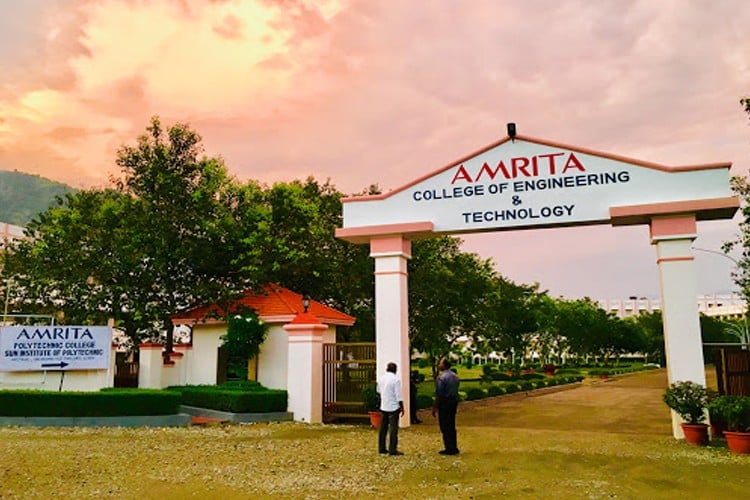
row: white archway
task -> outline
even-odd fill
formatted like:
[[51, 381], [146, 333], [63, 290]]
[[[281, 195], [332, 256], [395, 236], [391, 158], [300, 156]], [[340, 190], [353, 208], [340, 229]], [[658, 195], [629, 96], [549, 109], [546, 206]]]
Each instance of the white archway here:
[[[688, 380], [705, 385], [698, 310], [696, 276], [691, 246], [697, 235], [697, 221], [731, 218], [739, 206], [739, 199], [731, 193], [729, 181], [730, 163], [670, 167], [523, 136], [507, 137], [387, 194], [343, 199], [343, 227], [336, 231], [337, 237], [359, 244], [369, 244], [375, 263], [375, 300], [378, 373], [382, 373], [388, 361], [400, 364], [403, 387], [408, 391], [409, 358], [407, 262], [411, 256], [411, 241], [440, 235], [598, 224], [623, 225], [648, 224], [651, 242], [656, 247], [669, 381]], [[682, 438], [679, 418], [673, 412], [673, 434]], [[402, 417], [401, 426], [409, 426], [409, 420]]]

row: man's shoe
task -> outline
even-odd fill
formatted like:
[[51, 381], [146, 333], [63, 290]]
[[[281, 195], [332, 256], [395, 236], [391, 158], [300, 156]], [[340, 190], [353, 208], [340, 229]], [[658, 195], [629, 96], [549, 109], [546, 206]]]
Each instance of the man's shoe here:
[[379, 450], [379, 453], [382, 454], [386, 454], [389, 452], [386, 450]]
[[397, 456], [404, 455], [404, 453], [400, 451], [397, 451], [393, 452], [389, 452], [389, 455], [393, 456]]
[[439, 452], [439, 454], [444, 455], [457, 455], [459, 454], [459, 450], [455, 450], [451, 451], [447, 450], [443, 450]]
[[444, 455], [448, 453], [447, 450], [442, 450], [438, 452], [439, 454]]

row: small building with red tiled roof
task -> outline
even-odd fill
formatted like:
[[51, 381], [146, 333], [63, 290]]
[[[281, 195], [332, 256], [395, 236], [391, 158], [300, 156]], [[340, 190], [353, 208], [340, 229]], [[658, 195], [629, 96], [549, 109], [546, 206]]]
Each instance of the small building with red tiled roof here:
[[[256, 359], [250, 360], [248, 366], [248, 378], [256, 380], [266, 387], [277, 389], [287, 389], [288, 371], [289, 333], [283, 328], [304, 311], [302, 295], [275, 284], [269, 284], [256, 291], [250, 290], [230, 303], [229, 310], [250, 308], [269, 326], [267, 336]], [[172, 316], [174, 326], [186, 325], [192, 328], [191, 346], [175, 346], [177, 353], [184, 352], [181, 360], [184, 384], [215, 384], [223, 379], [219, 371], [219, 349], [222, 343], [221, 337], [226, 334], [227, 325], [224, 319], [226, 311], [217, 305], [207, 305], [194, 308]], [[326, 326], [322, 336], [322, 343], [336, 343], [336, 326], [350, 326], [354, 324], [355, 318], [316, 301], [310, 300], [307, 313]]]

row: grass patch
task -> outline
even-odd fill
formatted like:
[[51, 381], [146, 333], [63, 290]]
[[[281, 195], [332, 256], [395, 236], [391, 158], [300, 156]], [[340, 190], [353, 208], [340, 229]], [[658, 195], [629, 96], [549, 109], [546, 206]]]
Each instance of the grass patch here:
[[661, 400], [667, 377], [662, 369], [605, 383], [589, 383], [572, 390], [521, 399], [498, 399], [458, 407], [458, 439], [462, 454], [453, 458], [437, 455], [442, 443], [435, 419], [427, 416], [422, 424], [400, 431], [400, 447], [406, 454], [396, 458], [377, 454], [377, 432], [365, 426], [327, 426], [290, 423], [159, 429], [62, 429], [0, 428], [0, 481], [3, 497], [13, 498], [88, 497], [129, 498], [220, 498], [224, 500], [251, 498], [362, 498], [394, 496], [406, 498], [531, 498], [538, 496], [558, 498], [746, 498], [750, 457], [732, 455], [721, 441], [700, 449], [672, 439], [669, 412]]

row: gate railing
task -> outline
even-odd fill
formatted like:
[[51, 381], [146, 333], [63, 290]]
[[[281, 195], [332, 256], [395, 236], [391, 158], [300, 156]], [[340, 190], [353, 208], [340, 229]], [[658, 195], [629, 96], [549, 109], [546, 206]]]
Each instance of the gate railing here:
[[365, 388], [376, 381], [376, 374], [375, 343], [337, 343], [335, 344], [323, 344], [323, 421], [328, 422], [348, 418], [368, 418], [367, 410], [362, 400], [362, 393]]

